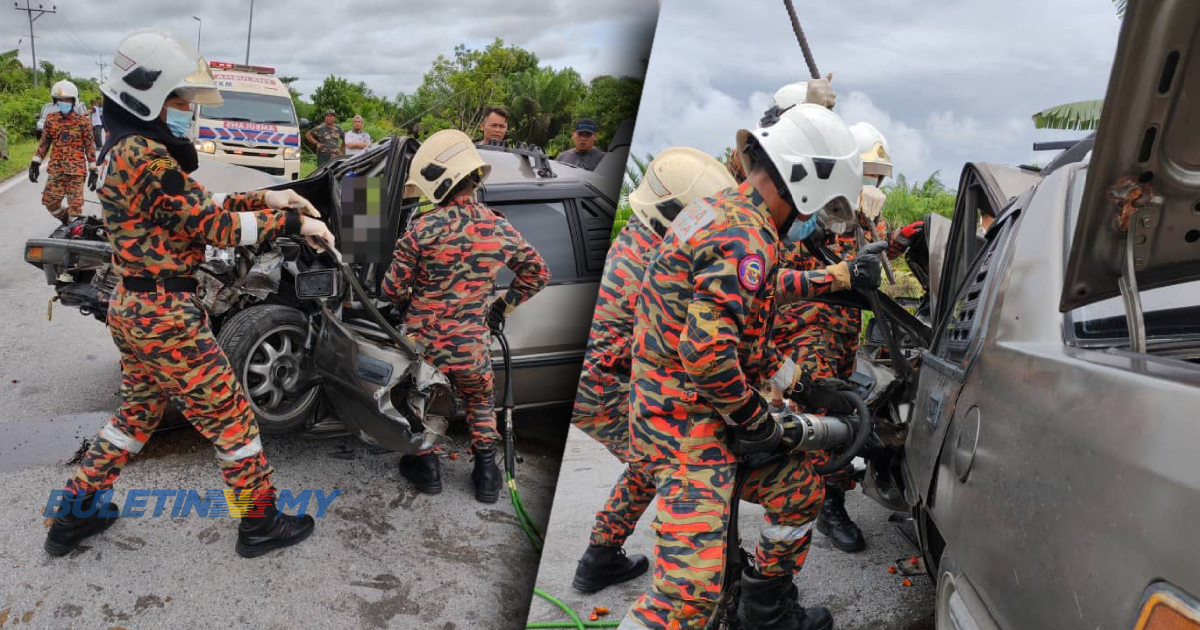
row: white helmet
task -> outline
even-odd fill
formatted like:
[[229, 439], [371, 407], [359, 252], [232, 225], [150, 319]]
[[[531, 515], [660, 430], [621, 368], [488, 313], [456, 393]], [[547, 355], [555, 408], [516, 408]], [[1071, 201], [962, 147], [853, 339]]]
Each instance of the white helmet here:
[[66, 80], [61, 80], [53, 85], [51, 89], [52, 100], [56, 101], [60, 99], [72, 99], [77, 101], [78, 97], [78, 89], [76, 85], [70, 81]]
[[736, 182], [722, 163], [706, 153], [694, 148], [681, 146], [668, 148], [657, 155], [648, 166], [639, 186], [628, 197], [630, 207], [642, 223], [653, 229], [662, 237], [681, 209], [696, 199], [711, 196], [721, 190], [736, 186]]
[[418, 191], [431, 201], [439, 203], [464, 179], [477, 172], [481, 182], [490, 174], [491, 166], [483, 160], [470, 138], [462, 131], [455, 129], [446, 129], [432, 134], [419, 148], [411, 160], [408, 179], [405, 186], [405, 197], [414, 197]]
[[204, 105], [219, 105], [223, 102], [208, 63], [192, 45], [161, 29], [144, 29], [133, 32], [121, 41], [114, 56], [113, 72], [100, 89], [106, 96], [141, 120], [148, 121], [157, 118], [168, 96], [173, 92], [193, 103]]
[[827, 204], [841, 198], [852, 208], [856, 207], [859, 192], [862, 186], [862, 165], [854, 137], [840, 117], [820, 105], [800, 104], [775, 115], [765, 117], [756, 130], [740, 130], [737, 135], [737, 144], [744, 169], [749, 173], [754, 162], [766, 160], [774, 169], [768, 169], [781, 195], [787, 197], [797, 212], [804, 217], [811, 216]]
[[886, 139], [876, 127], [866, 122], [861, 122], [850, 126], [850, 130], [856, 140], [858, 152], [863, 163], [863, 173], [865, 178], [872, 178], [871, 185], [877, 185], [876, 177], [883, 179], [891, 176], [893, 169], [890, 157], [890, 151]]
[[785, 85], [775, 92], [773, 96], [774, 104], [781, 109], [785, 109], [792, 106], [802, 104], [806, 102], [807, 94], [807, 81], [801, 81]]

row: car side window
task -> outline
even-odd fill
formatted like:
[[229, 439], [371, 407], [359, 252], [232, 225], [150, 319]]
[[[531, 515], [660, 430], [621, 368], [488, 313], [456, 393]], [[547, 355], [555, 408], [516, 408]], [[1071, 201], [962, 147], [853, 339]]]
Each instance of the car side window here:
[[[547, 201], [545, 202], [505, 203], [492, 204], [492, 207], [504, 214], [507, 219], [539, 253], [545, 260], [554, 282], [577, 277], [574, 244], [569, 224], [565, 203], [561, 201]], [[498, 286], [508, 286], [514, 277], [510, 270], [503, 269], [496, 280]]]
[[993, 302], [989, 298], [994, 278], [1001, 276], [1007, 258], [1005, 254], [1016, 227], [1013, 221], [1008, 221], [992, 239], [984, 245], [970, 265], [969, 270], [955, 294], [953, 306], [940, 324], [940, 329], [934, 345], [934, 354], [955, 364], [964, 365], [968, 363], [972, 352], [987, 320], [987, 310], [991, 308]]

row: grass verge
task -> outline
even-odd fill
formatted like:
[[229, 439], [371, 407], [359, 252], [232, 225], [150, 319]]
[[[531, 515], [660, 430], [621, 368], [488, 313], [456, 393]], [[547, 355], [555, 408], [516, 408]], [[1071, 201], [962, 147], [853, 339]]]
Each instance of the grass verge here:
[[9, 144], [10, 159], [6, 160], [0, 160], [0, 181], [4, 181], [17, 174], [27, 171], [31, 160], [36, 151], [37, 141], [31, 138], [18, 140]]

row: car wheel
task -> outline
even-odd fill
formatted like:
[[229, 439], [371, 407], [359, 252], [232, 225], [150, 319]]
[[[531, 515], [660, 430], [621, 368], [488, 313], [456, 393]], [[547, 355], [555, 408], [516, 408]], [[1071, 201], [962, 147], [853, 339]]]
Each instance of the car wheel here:
[[260, 305], [245, 309], [223, 323], [218, 339], [247, 395], [261, 431], [265, 434], [283, 434], [302, 429], [315, 414], [320, 391], [319, 385], [297, 395], [289, 395], [285, 390], [293, 386], [300, 378], [308, 320], [300, 310], [282, 305]]
[[961, 572], [946, 548], [941, 555], [936, 574], [936, 630], [1000, 630], [999, 626], [992, 617], [976, 591], [966, 578], [961, 577]]

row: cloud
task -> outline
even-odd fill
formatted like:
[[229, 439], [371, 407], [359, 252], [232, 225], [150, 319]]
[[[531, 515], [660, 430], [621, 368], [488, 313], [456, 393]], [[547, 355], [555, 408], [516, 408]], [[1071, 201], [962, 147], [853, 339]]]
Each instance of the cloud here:
[[[311, 93], [330, 73], [365, 83], [377, 94], [392, 96], [415, 89], [437, 55], [451, 55], [457, 43], [480, 48], [498, 37], [536, 53], [543, 64], [573, 66], [586, 80], [602, 74], [642, 74], [658, 6], [646, 0], [610, 0], [600, 3], [580, 3], [569, 0], [467, 0], [451, 3], [399, 2], [392, 0], [352, 0], [333, 3], [314, 0], [256, 0], [250, 51], [250, 63], [275, 67], [279, 74], [301, 78], [293, 85], [302, 92]], [[245, 62], [249, 4], [241, 0], [208, 0], [186, 4], [115, 0], [99, 3], [60, 1], [57, 14], [48, 14], [35, 23], [38, 57], [80, 76], [97, 76], [96, 61], [110, 63], [119, 39], [136, 28], [162, 27], [193, 43], [201, 26], [201, 52], [209, 59]], [[20, 46], [21, 61], [29, 63], [28, 22], [19, 18], [0, 21], [0, 51]]]
[[[1054, 154], [1033, 154], [1033, 141], [1081, 137], [1081, 133], [1035, 130], [1030, 117], [1034, 112], [1064, 102], [1104, 96], [1120, 23], [1111, 4], [1102, 0], [1013, 0], [1001, 3], [963, 2], [959, 0], [863, 0], [839, 3], [796, 0], [797, 8], [820, 71], [834, 73], [834, 87], [839, 93], [838, 111], [849, 124], [864, 119], [879, 127], [890, 140], [898, 171], [915, 180], [937, 171], [952, 185], [966, 161], [990, 161], [1015, 164], [1047, 160]], [[674, 144], [690, 144], [714, 153], [732, 144], [735, 129], [754, 124], [766, 102], [755, 95], [767, 95], [784, 84], [807, 78], [808, 72], [782, 6], [776, 2], [729, 2], [725, 0], [663, 0], [633, 148], [635, 153], [653, 152]]]

